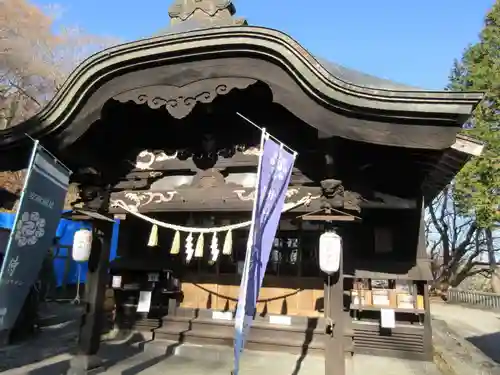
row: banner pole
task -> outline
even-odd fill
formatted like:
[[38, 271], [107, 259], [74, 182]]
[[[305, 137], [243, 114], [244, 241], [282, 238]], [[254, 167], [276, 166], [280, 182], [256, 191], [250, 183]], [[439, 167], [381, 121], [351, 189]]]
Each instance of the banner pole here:
[[37, 142], [39, 147], [51, 157], [53, 158], [55, 162], [62, 166], [64, 168], [69, 172], [71, 173], [74, 172], [63, 163], [51, 152], [40, 143], [39, 140], [36, 139], [30, 136], [29, 134], [25, 133], [24, 133], [26, 137], [27, 137], [33, 141], [33, 142]]
[[259, 197], [260, 189], [259, 189], [262, 170], [262, 162], [265, 142], [269, 135], [264, 128], [258, 128], [262, 131], [261, 135], [259, 160], [257, 172], [254, 203], [250, 228], [247, 242], [244, 265], [242, 273], [242, 280], [240, 286], [239, 296], [237, 310], [235, 320], [235, 325], [234, 362], [234, 367], [230, 374], [234, 375], [238, 375], [239, 371], [239, 364], [240, 356], [244, 348], [245, 342], [245, 311], [246, 307], [245, 304], [241, 305], [241, 302], [245, 302], [244, 296], [247, 292], [249, 280], [249, 270], [253, 246], [257, 212], [259, 201]]
[[[287, 145], [282, 142], [271, 134], [267, 132], [267, 134], [269, 137], [273, 139], [283, 147], [287, 149], [296, 157], [298, 154], [295, 150], [291, 148]], [[262, 131], [265, 131], [265, 128], [263, 128], [258, 125], [240, 113], [238, 112], [235, 113], [247, 122], [252, 125], [258, 129]]]

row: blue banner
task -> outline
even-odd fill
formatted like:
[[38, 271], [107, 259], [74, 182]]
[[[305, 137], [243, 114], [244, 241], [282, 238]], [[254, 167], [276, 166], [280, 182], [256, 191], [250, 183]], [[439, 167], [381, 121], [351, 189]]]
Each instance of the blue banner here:
[[244, 348], [245, 343], [255, 312], [258, 295], [261, 288], [270, 254], [279, 223], [296, 155], [285, 150], [283, 144], [276, 143], [268, 134], [264, 132], [261, 147], [261, 153], [258, 170], [258, 175], [252, 219], [240, 289], [235, 321], [234, 370], [232, 375], [238, 375], [240, 356]]
[[0, 330], [8, 330], [13, 327], [25, 301], [30, 289], [37, 279], [42, 263], [53, 243], [59, 222], [69, 184], [70, 171], [36, 141], [35, 142], [20, 201], [14, 221], [14, 226], [10, 233], [0, 273]]

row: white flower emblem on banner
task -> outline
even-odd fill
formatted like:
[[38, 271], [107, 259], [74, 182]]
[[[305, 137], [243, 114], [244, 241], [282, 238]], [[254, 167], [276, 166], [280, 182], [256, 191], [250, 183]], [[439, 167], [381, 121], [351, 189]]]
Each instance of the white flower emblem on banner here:
[[268, 186], [264, 186], [264, 193], [266, 198], [264, 199], [262, 211], [262, 221], [265, 222], [270, 214], [271, 213], [272, 205], [277, 195], [277, 193], [275, 189], [271, 187], [268, 191]]
[[45, 233], [45, 228], [46, 220], [42, 218], [38, 212], [24, 212], [21, 217], [17, 224], [16, 228], [15, 239], [19, 247], [23, 247], [27, 245], [33, 245], [37, 243], [39, 239], [43, 237]]
[[282, 157], [280, 152], [275, 152], [271, 158], [270, 159], [270, 164], [272, 167], [273, 172], [276, 179], [281, 181], [285, 179], [286, 175], [286, 162]]

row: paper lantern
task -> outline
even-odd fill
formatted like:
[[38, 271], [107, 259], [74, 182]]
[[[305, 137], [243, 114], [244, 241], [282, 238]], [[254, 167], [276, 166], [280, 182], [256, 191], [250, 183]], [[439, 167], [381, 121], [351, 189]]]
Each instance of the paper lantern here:
[[319, 241], [319, 265], [321, 270], [327, 274], [331, 275], [339, 271], [342, 251], [342, 239], [337, 233], [333, 232], [326, 232], [321, 235]]
[[80, 262], [88, 261], [91, 252], [92, 240], [92, 234], [91, 230], [87, 229], [80, 229], [75, 232], [73, 242], [72, 256], [75, 261]]

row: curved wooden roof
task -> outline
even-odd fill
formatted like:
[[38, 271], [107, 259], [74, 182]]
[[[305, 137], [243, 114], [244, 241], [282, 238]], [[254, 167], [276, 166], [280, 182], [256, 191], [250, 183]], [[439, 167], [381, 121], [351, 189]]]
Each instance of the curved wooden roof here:
[[381, 78], [349, 68], [340, 65], [317, 56], [316, 58], [320, 63], [332, 76], [337, 77], [342, 80], [358, 86], [375, 89], [398, 91], [426, 91], [425, 89], [404, 84]]
[[[483, 97], [483, 93], [468, 93], [444, 91], [426, 91], [399, 85], [357, 73], [335, 65], [321, 63], [289, 36], [281, 32], [267, 28], [246, 26], [232, 26], [197, 30], [155, 37], [124, 44], [107, 49], [88, 58], [74, 71], [54, 98], [40, 113], [20, 125], [0, 132], [0, 149], [14, 146], [28, 135], [35, 138], [40, 138], [52, 132], [70, 127], [75, 116], [103, 84], [127, 72], [144, 70], [159, 65], [179, 64], [184, 61], [221, 59], [238, 56], [261, 61], [266, 61], [278, 66], [298, 86], [294, 91], [299, 89], [318, 105], [317, 113], [313, 113], [309, 118], [320, 118], [326, 125], [319, 130], [329, 132], [327, 111], [340, 114], [345, 118], [354, 117], [380, 123], [396, 123], [445, 126], [460, 126]], [[433, 145], [429, 142], [430, 148], [443, 148], [452, 144], [454, 139], [448, 135], [443, 143]], [[265, 71], [247, 73], [247, 78], [263, 79]], [[279, 82], [267, 82], [272, 87], [284, 86]], [[375, 143], [397, 144], [374, 139]], [[360, 136], [359, 140], [370, 141], [366, 136]], [[426, 148], [426, 144], [410, 146]], [[221, 72], [230, 68], [222, 65]], [[331, 135], [341, 135], [332, 130]], [[430, 133], [436, 138], [436, 131]], [[402, 141], [401, 146], [409, 146]], [[403, 133], [406, 127], [400, 126]], [[309, 123], [315, 124], [307, 118]]]
[[[363, 142], [420, 149], [443, 150], [440, 163], [432, 167], [422, 187], [427, 203], [449, 181], [470, 157], [481, 152], [483, 146], [456, 134], [483, 97], [483, 93], [469, 92], [431, 91], [397, 83], [352, 70], [314, 56], [289, 36], [279, 31], [263, 27], [247, 26], [245, 19], [234, 19], [235, 8], [231, 0], [175, 0], [168, 13], [172, 19], [170, 27], [157, 36], [115, 46], [91, 56], [75, 69], [55, 97], [38, 114], [15, 127], [0, 131], [0, 169], [18, 169], [31, 147], [30, 137], [39, 139], [56, 153], [67, 148], [87, 131], [94, 122], [100, 118], [103, 106], [110, 100], [134, 100], [157, 108], [156, 100], [179, 103], [185, 94], [196, 103], [210, 101], [234, 88], [241, 89], [258, 81], [263, 82], [271, 89], [273, 100], [316, 129], [321, 137], [336, 136]], [[191, 109], [182, 107], [174, 117], [187, 115]], [[203, 100], [195, 99], [207, 93]]]

